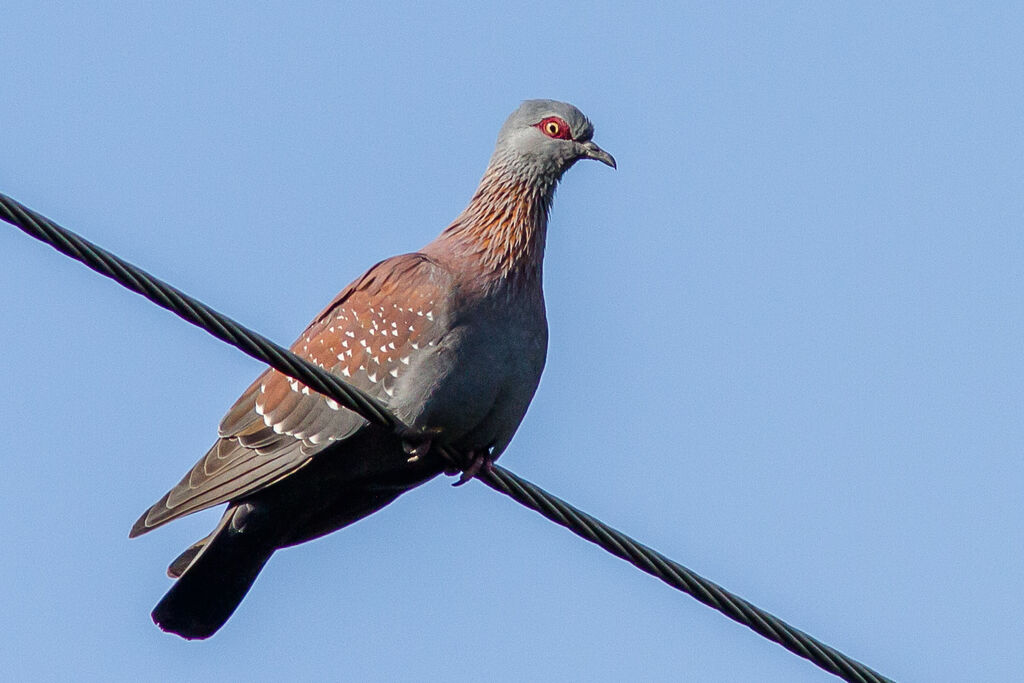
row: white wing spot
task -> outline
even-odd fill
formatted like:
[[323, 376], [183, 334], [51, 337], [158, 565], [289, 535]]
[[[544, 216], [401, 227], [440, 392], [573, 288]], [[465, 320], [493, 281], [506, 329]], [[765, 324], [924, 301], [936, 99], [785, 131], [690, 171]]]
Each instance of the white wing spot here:
[[425, 315], [425, 317], [429, 320], [433, 321], [433, 313], [432, 311], [428, 311]]
[[351, 376], [349, 370], [347, 366], [346, 366], [342, 368], [342, 375], [345, 377], [349, 377]]
[[376, 383], [377, 381], [377, 376], [376, 372], [372, 373], [368, 373], [368, 378], [371, 382]]
[[328, 398], [326, 400], [328, 406], [331, 410], [338, 411], [340, 408], [339, 404], [332, 399]]
[[399, 358], [400, 362], [406, 365], [409, 365], [410, 357], [408, 356], [407, 356]]
[[413, 342], [412, 341], [411, 346], [414, 350], [418, 350], [420, 348], [418, 344], [419, 343]]
[[354, 333], [350, 331], [346, 331], [345, 334], [347, 336], [354, 339], [355, 335]]
[[389, 370], [389, 374], [393, 377], [397, 378], [399, 373], [397, 368], [396, 368]]

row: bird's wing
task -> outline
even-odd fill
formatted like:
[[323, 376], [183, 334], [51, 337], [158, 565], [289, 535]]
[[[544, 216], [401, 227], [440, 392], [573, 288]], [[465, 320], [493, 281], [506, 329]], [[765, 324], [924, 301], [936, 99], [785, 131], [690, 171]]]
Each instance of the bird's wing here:
[[[364, 419], [276, 370], [268, 369], [245, 391], [221, 421], [218, 441], [181, 481], [143, 515], [133, 527], [130, 536], [137, 536], [176, 518], [246, 495], [272, 484], [306, 464], [319, 451], [350, 436], [366, 423]], [[451, 289], [448, 272], [423, 254], [413, 253], [384, 260], [346, 288], [322, 311], [293, 345], [290, 350], [386, 402], [394, 395], [395, 382], [417, 355], [435, 345], [443, 332], [445, 293]]]

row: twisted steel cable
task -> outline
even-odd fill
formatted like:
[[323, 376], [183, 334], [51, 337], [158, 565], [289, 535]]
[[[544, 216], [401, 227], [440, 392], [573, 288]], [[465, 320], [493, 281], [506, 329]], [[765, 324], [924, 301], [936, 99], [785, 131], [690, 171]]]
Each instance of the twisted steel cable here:
[[[249, 355], [345, 406], [371, 422], [390, 429], [412, 431], [391, 414], [383, 403], [191, 297], [8, 197], [0, 193], [0, 218], [45, 243]], [[848, 681], [860, 683], [893, 683], [889, 679], [849, 657], [598, 520], [500, 466], [496, 465], [475, 476], [487, 485], [653, 576], [802, 657], [824, 670]], [[441, 454], [456, 463], [469, 464], [466, 456], [447, 447], [439, 447]]]

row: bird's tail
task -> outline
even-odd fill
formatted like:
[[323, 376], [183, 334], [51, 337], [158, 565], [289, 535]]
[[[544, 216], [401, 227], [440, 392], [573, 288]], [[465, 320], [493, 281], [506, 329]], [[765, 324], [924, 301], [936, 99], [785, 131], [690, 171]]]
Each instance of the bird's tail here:
[[170, 573], [180, 575], [174, 585], [152, 611], [152, 619], [162, 629], [188, 639], [205, 639], [214, 634], [234, 612], [277, 547], [277, 537], [267, 523], [267, 518], [258, 507], [250, 503], [230, 506], [218, 526], [210, 536], [186, 551], [171, 565]]

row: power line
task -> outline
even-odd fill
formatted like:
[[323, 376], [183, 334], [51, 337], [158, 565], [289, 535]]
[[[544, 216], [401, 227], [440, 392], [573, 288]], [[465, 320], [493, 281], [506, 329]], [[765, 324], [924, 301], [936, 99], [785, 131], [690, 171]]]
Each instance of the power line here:
[[[0, 193], [0, 218], [61, 252], [146, 298], [214, 336], [352, 410], [369, 421], [391, 429], [409, 430], [378, 400], [171, 286]], [[489, 486], [671, 586], [682, 591], [827, 671], [846, 680], [861, 683], [893, 683], [889, 679], [816, 639], [585, 513], [500, 466], [496, 465], [481, 472], [476, 477]], [[451, 448], [441, 447], [440, 452], [454, 462], [468, 466], [469, 458]]]

